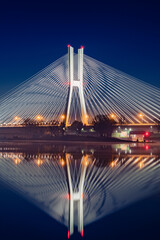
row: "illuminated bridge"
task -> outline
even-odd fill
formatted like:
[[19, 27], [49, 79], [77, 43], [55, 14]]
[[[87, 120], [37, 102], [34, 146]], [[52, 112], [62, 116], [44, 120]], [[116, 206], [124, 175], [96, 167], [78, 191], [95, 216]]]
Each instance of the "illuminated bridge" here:
[[160, 118], [160, 89], [124, 73], [90, 57], [83, 54], [85, 48], [81, 47], [78, 51], [78, 55], [74, 53], [74, 49], [68, 44], [68, 53], [48, 66], [44, 69], [12, 90], [1, 98], [0, 107], [0, 126], [18, 125], [28, 119], [40, 121], [46, 124], [54, 121], [57, 122], [65, 121], [67, 127], [69, 125], [75, 120], [83, 121], [82, 122], [87, 125], [91, 123], [97, 114], [104, 114], [110, 116], [118, 122], [121, 119], [125, 119], [128, 124], [142, 124], [153, 123]]

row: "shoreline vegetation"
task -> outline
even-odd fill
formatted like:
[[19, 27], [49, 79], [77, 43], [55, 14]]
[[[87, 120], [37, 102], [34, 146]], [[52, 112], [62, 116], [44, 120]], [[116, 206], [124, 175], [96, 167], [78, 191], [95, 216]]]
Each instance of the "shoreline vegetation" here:
[[[49, 139], [55, 140], [66, 141], [71, 139], [73, 141], [100, 141], [113, 141], [112, 134], [113, 131], [115, 127], [116, 121], [111, 117], [104, 115], [97, 115], [94, 120], [91, 126], [86, 125], [79, 121], [75, 120], [71, 125], [66, 127], [65, 120], [65, 116], [62, 121], [57, 125], [55, 121], [53, 125], [44, 126], [40, 125], [42, 124], [40, 116], [39, 117], [39, 121], [37, 122], [34, 120], [29, 118], [24, 120], [23, 124], [22, 124], [18, 127], [19, 126], [11, 127], [6, 126], [0, 128], [0, 139], [4, 140], [15, 139], [13, 140], [36, 139], [46, 139], [51, 140]], [[118, 140], [114, 138], [114, 142]]]
[[[110, 143], [116, 142], [114, 143], [121, 142], [134, 142], [134, 139], [128, 135], [124, 135], [122, 139], [119, 135], [114, 134], [115, 132], [122, 131], [121, 128], [117, 130], [116, 121], [112, 118], [108, 116], [104, 115], [97, 115], [93, 121], [92, 125], [87, 126], [82, 123], [83, 122], [75, 121], [70, 126], [66, 127], [65, 124], [65, 120], [58, 125], [46, 125], [48, 126], [41, 125], [41, 122], [38, 123], [30, 119], [26, 119], [23, 125], [11, 127], [7, 126], [3, 127], [4, 126], [0, 127], [0, 142], [9, 141], [37, 141], [70, 142], [70, 143], [75, 142], [80, 143], [84, 142], [99, 143]], [[147, 142], [155, 140], [160, 140], [160, 135], [154, 136], [149, 135], [145, 140], [143, 135], [143, 140]], [[141, 142], [141, 138], [137, 137], [137, 142]], [[125, 120], [122, 120], [118, 123], [124, 124]], [[159, 133], [159, 127], [158, 130]]]
[[[69, 134], [61, 132], [56, 135], [53, 134], [52, 128], [37, 127], [37, 128], [30, 127], [16, 128], [8, 128], [4, 127], [6, 128], [0, 128], [0, 143], [9, 142], [27, 142], [40, 142], [40, 143], [44, 142], [48, 142], [67, 143], [65, 142], [72, 143], [93, 143], [97, 144], [110, 143], [128, 143], [132, 143], [137, 141], [133, 141], [130, 139], [121, 139], [110, 136], [108, 138], [106, 135], [102, 136], [95, 132], [83, 133], [85, 134], [79, 133]], [[155, 142], [160, 141], [160, 138], [155, 138], [157, 139], [152, 138], [154, 139], [148, 139], [147, 143], [148, 142], [152, 142], [153, 141]], [[142, 142], [137, 142], [140, 143]]]

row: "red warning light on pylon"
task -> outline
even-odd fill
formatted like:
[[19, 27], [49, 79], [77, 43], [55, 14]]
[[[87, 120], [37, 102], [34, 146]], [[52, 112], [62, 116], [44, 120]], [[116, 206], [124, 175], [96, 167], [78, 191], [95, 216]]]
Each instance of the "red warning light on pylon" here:
[[68, 234], [67, 235], [69, 240], [70, 236], [70, 231], [68, 229]]
[[81, 46], [81, 49], [84, 49], [84, 46]]
[[69, 45], [68, 43], [67, 47], [71, 47], [70, 43]]
[[84, 233], [83, 229], [81, 232], [81, 237], [83, 237]]

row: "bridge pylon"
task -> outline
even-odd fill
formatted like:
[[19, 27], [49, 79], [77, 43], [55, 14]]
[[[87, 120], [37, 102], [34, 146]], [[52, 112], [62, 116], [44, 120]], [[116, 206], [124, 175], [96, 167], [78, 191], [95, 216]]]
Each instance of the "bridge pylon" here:
[[88, 155], [82, 157], [81, 162], [81, 168], [80, 179], [78, 187], [78, 191], [75, 192], [73, 189], [69, 162], [70, 162], [70, 154], [66, 154], [66, 155], [67, 175], [69, 188], [69, 222], [68, 239], [74, 232], [74, 203], [77, 202], [78, 204], [78, 233], [79, 231], [82, 237], [84, 233], [83, 213], [83, 194], [85, 177], [88, 164]]
[[73, 93], [73, 88], [78, 88], [79, 92], [80, 103], [81, 107], [82, 121], [83, 125], [88, 125], [88, 117], [87, 113], [86, 108], [84, 97], [83, 88], [83, 55], [84, 49], [82, 46], [79, 50], [78, 48], [78, 79], [74, 79], [74, 48], [69, 45], [68, 44], [68, 49], [69, 67], [69, 88], [70, 86], [69, 93], [68, 104], [67, 108], [66, 123], [66, 127], [69, 126], [69, 119], [71, 106], [71, 102]]

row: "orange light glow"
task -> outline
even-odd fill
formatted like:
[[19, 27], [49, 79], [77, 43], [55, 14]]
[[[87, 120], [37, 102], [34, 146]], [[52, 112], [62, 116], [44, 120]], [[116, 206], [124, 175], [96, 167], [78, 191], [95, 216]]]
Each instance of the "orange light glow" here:
[[37, 115], [36, 118], [36, 120], [40, 121], [44, 119], [43, 118], [41, 115]]
[[21, 160], [18, 158], [17, 157], [14, 161], [16, 165], [19, 164], [20, 164]]
[[20, 120], [20, 117], [16, 116], [14, 118], [15, 122], [16, 121]]
[[37, 165], [39, 166], [43, 164], [43, 161], [42, 160], [38, 158], [36, 162]]
[[139, 117], [142, 118], [143, 118], [143, 114], [141, 113], [139, 113]]
[[112, 119], [116, 117], [115, 114], [111, 114], [110, 116]]
[[139, 162], [139, 168], [142, 168], [144, 166], [143, 162]]
[[116, 166], [116, 162], [112, 161], [110, 165], [112, 166], [110, 167], [115, 167]]
[[85, 165], [88, 166], [89, 162], [87, 161], [85, 161]]
[[61, 119], [65, 120], [63, 119], [65, 119], [65, 115], [61, 115]]
[[62, 159], [61, 158], [60, 163], [62, 167], [66, 164], [65, 163], [64, 159]]

